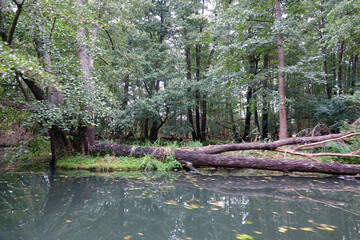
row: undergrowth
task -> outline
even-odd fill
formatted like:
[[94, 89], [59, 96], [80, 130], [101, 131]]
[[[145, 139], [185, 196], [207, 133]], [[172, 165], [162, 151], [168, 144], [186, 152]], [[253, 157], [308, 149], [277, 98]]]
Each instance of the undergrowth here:
[[143, 170], [147, 171], [154, 170], [165, 171], [182, 168], [182, 165], [178, 162], [171, 156], [166, 159], [165, 161], [161, 161], [150, 156], [145, 156], [141, 158], [127, 157], [117, 157], [109, 155], [103, 156], [71, 156], [65, 157], [57, 161], [56, 166], [62, 169], [83, 169], [97, 171], [110, 171], [133, 170]]

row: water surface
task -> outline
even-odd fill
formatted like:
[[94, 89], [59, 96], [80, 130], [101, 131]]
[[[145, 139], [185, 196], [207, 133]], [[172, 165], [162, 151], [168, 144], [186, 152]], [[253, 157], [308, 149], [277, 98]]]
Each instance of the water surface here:
[[195, 240], [206, 239], [267, 239], [289, 239], [346, 240], [360, 239], [360, 181], [355, 179], [345, 180], [337, 178], [326, 178], [263, 176], [233, 176], [179, 173], [114, 173], [110, 174], [71, 172], [56, 174], [42, 173], [0, 173], [0, 239], [118, 239], [191, 239]]

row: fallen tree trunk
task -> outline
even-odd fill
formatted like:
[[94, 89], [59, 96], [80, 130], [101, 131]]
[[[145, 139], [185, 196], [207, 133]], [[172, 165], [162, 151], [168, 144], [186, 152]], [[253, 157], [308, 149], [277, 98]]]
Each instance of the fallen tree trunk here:
[[269, 170], [288, 172], [313, 172], [330, 174], [349, 175], [353, 175], [360, 174], [360, 164], [350, 164], [328, 163], [299, 160], [286, 160], [266, 158], [261, 158], [241, 156], [204, 154], [200, 153], [175, 150], [175, 159], [182, 163], [191, 162], [194, 167], [205, 166], [223, 167], [240, 168], [245, 168]]
[[134, 147], [123, 145], [112, 144], [104, 142], [94, 141], [89, 148], [93, 154], [113, 154], [117, 156], [127, 156], [140, 157], [146, 155], [151, 155], [155, 158], [164, 159], [169, 156], [173, 155], [175, 159], [189, 168], [196, 167], [216, 167], [245, 168], [269, 170], [288, 172], [312, 172], [341, 175], [353, 175], [360, 174], [360, 164], [350, 164], [328, 163], [299, 160], [286, 160], [266, 158], [260, 158], [235, 155], [219, 155], [214, 153], [227, 151], [257, 149], [266, 149], [270, 150], [278, 148], [280, 146], [296, 143], [312, 142], [338, 138], [344, 136], [344, 134], [336, 134], [326, 136], [310, 138], [295, 138], [282, 140], [271, 143], [256, 143], [234, 144], [207, 147], [196, 149], [183, 149], [177, 150], [165, 148], [141, 147]]

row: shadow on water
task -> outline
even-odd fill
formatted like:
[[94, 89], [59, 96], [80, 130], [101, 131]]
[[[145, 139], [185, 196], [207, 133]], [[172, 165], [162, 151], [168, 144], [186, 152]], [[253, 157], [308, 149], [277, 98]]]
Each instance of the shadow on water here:
[[105, 174], [82, 174], [78, 172], [52, 173], [0, 173], [0, 239], [215, 239], [246, 239], [244, 233], [256, 239], [357, 239], [360, 232], [360, 183], [357, 179], [346, 180], [335, 178], [320, 178], [277, 176], [232, 176], [179, 173], [138, 173], [134, 172]]

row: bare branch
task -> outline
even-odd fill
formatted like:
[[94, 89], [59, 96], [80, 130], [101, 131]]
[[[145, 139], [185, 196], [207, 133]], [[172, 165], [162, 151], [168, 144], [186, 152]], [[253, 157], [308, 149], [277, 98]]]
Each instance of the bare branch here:
[[323, 146], [327, 143], [329, 142], [342, 140], [348, 138], [358, 135], [360, 135], [360, 133], [351, 133], [340, 137], [317, 142], [311, 144], [307, 144], [301, 145], [292, 149], [293, 151], [297, 151], [301, 149], [310, 149], [316, 147]]

